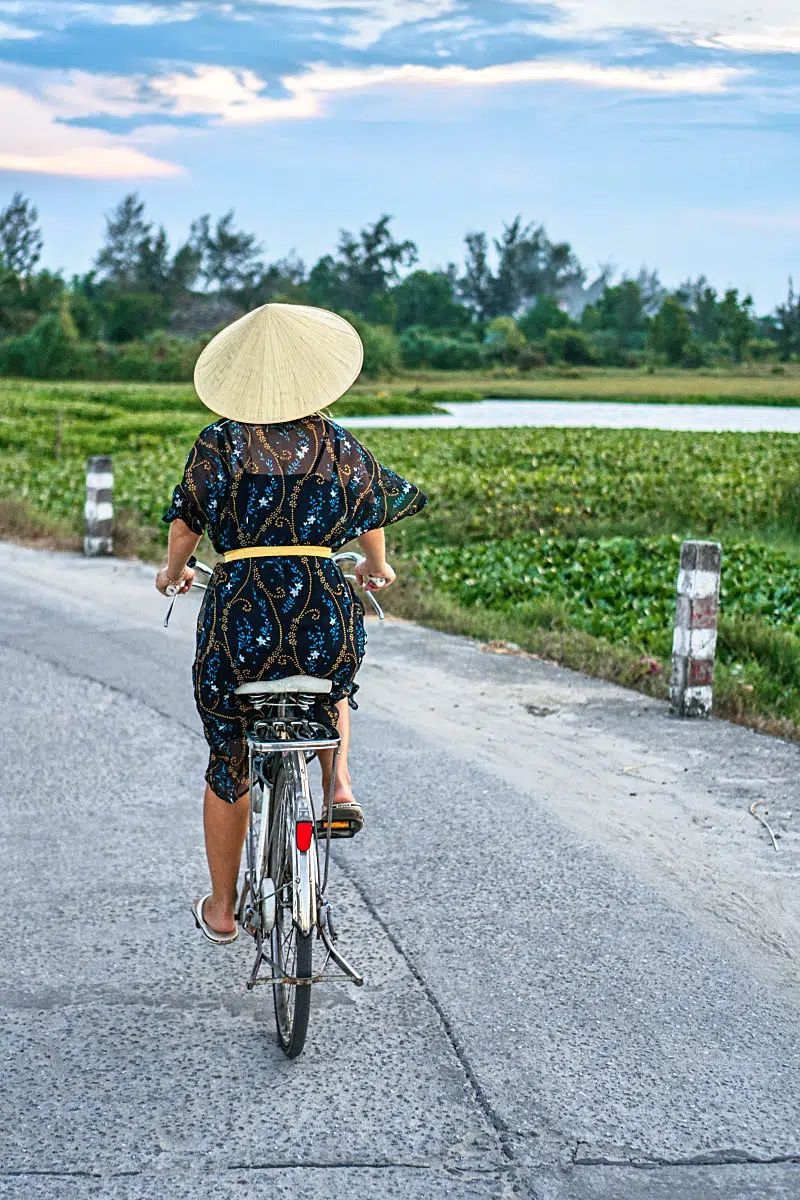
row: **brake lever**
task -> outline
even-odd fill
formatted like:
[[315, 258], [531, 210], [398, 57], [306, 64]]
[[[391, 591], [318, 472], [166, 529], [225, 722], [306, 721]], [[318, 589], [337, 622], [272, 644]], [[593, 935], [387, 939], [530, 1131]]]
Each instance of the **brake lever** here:
[[[168, 628], [170, 619], [173, 611], [176, 598], [180, 594], [179, 589], [175, 584], [169, 584], [166, 589], [166, 596], [172, 599], [163, 623], [163, 628]], [[213, 569], [201, 562], [192, 554], [187, 561], [187, 567], [204, 572], [210, 576], [213, 575]], [[206, 591], [208, 585], [194, 581], [191, 585], [190, 590], [194, 589], [204, 591]]]
[[[364, 588], [363, 592], [369, 599], [380, 621], [385, 620], [385, 614], [381, 606], [376, 599], [373, 592]], [[345, 578], [357, 584], [357, 576], [342, 572]]]

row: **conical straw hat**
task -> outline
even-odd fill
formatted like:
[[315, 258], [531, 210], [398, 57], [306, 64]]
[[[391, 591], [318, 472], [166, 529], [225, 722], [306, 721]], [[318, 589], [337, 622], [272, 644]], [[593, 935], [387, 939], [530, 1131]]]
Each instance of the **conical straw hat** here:
[[259, 307], [226, 327], [206, 346], [195, 365], [194, 382], [198, 396], [211, 411], [234, 420], [255, 424], [279, 423], [305, 416], [338, 400], [359, 375], [363, 360], [363, 347], [357, 331], [345, 320], [332, 312], [313, 307], [275, 303]]

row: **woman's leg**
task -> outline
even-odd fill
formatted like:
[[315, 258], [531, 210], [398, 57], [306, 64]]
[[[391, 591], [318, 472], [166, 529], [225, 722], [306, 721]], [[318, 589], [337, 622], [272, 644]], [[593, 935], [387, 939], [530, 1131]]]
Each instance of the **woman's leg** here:
[[[344, 803], [354, 801], [348, 766], [348, 759], [350, 740], [350, 709], [347, 697], [337, 702], [338, 717], [337, 728], [340, 738], [340, 747], [337, 762], [334, 786], [334, 803]], [[333, 750], [323, 750], [318, 753], [322, 774], [322, 783], [324, 802], [327, 802], [334, 754]]]
[[233, 804], [223, 800], [207, 784], [204, 797], [204, 827], [206, 851], [212, 884], [212, 894], [203, 907], [203, 918], [217, 933], [232, 933], [235, 928], [234, 910], [238, 875], [249, 815], [249, 797], [246, 793]]

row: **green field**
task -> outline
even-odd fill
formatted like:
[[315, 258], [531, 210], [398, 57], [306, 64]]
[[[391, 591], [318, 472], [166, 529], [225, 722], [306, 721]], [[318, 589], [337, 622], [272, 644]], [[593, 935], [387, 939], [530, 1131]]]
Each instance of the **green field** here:
[[[724, 548], [722, 614], [717, 695], [718, 712], [794, 736], [800, 731], [800, 639], [795, 635], [800, 608], [800, 438], [783, 434], [696, 434], [568, 429], [462, 430], [374, 430], [365, 439], [380, 458], [424, 488], [432, 500], [424, 515], [390, 530], [391, 551], [404, 568], [404, 580], [390, 596], [390, 608], [448, 629], [511, 642], [548, 658], [665, 694], [679, 546], [683, 536], [718, 537]], [[70, 544], [80, 531], [87, 454], [113, 453], [119, 545], [125, 552], [156, 556], [167, 532], [159, 520], [195, 435], [209, 417], [188, 388], [14, 384], [0, 385], [0, 532], [18, 537], [49, 536], [54, 544]], [[373, 395], [364, 403], [398, 404]]]
[[737, 369], [696, 372], [684, 370], [626, 370], [595, 368], [548, 368], [522, 376], [516, 370], [496, 371], [489, 375], [436, 372], [404, 373], [402, 377], [377, 384], [357, 384], [353, 391], [376, 389], [390, 393], [428, 392], [449, 389], [472, 393], [479, 398], [588, 400], [619, 402], [745, 404], [800, 406], [800, 365], [779, 366], [777, 375], [774, 367], [751, 364]]

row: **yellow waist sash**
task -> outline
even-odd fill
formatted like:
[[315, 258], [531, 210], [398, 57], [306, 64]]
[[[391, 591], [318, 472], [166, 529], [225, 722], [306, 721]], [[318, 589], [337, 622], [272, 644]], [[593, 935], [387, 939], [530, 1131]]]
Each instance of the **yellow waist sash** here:
[[292, 545], [288, 546], [262, 547], [243, 548], [224, 553], [223, 562], [229, 562], [252, 558], [291, 556], [330, 558], [332, 554], [331, 547], [315, 546]]

